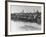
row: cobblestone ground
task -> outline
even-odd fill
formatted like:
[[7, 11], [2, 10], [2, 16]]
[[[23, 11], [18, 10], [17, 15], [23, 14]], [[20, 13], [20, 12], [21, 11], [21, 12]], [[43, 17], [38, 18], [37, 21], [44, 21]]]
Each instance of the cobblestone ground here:
[[23, 31], [30, 31], [28, 30], [32, 31], [37, 30], [41, 30], [41, 25], [36, 23], [27, 22], [19, 21], [11, 21], [11, 32]]

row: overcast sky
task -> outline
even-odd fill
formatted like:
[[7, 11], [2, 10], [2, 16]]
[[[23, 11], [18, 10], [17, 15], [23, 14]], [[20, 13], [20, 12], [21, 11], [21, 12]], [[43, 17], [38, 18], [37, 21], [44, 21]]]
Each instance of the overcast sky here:
[[19, 13], [23, 11], [23, 9], [25, 13], [28, 12], [28, 13], [32, 12], [33, 13], [37, 11], [37, 9], [40, 13], [41, 11], [41, 6], [21, 6], [15, 5], [11, 5], [10, 9], [11, 13]]

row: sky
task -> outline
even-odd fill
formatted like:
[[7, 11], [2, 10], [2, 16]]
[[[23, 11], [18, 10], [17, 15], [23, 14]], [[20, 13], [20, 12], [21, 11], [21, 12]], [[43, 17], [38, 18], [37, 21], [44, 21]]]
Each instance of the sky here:
[[11, 5], [10, 8], [11, 13], [21, 13], [23, 11], [26, 13], [31, 13], [29, 12], [33, 13], [37, 11], [37, 9], [40, 13], [41, 11], [41, 6], [28, 6], [16, 5]]

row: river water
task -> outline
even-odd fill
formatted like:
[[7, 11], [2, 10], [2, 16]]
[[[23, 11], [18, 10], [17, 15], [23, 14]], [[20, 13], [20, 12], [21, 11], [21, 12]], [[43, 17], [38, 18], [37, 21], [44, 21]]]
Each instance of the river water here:
[[11, 20], [11, 26], [10, 24], [11, 28], [10, 26], [11, 32], [23, 31], [32, 31], [37, 30], [41, 30], [41, 25], [36, 23], [27, 22], [19, 21], [15, 21]]

